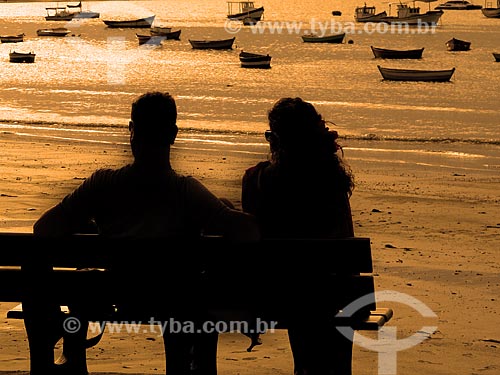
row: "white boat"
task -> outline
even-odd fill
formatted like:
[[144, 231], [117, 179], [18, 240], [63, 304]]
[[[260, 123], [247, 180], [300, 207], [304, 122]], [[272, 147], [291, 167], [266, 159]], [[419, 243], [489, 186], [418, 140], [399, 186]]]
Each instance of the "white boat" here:
[[264, 6], [256, 7], [253, 1], [242, 1], [236, 2], [228, 1], [228, 11], [227, 18], [232, 20], [243, 21], [245, 25], [250, 25], [260, 21], [263, 15], [264, 11]]
[[[391, 16], [381, 17], [378, 22], [393, 24], [410, 25], [429, 25], [436, 26], [444, 12], [443, 10], [430, 10], [424, 13], [420, 13], [420, 7], [416, 7], [414, 4], [411, 6], [407, 4], [399, 2], [401, 3], [396, 3], [397, 9], [397, 16]], [[422, 0], [426, 3], [428, 1]]]
[[455, 70], [455, 68], [444, 70], [421, 70], [409, 69], [387, 68], [377, 65], [378, 68], [384, 80], [401, 81], [418, 81], [441, 82], [449, 81], [451, 78]]
[[354, 17], [356, 22], [377, 22], [382, 18], [387, 16], [387, 12], [385, 11], [381, 11], [383, 12], [376, 13], [376, 7], [374, 6], [367, 6], [365, 2], [364, 6], [360, 6], [355, 8], [355, 15]]
[[102, 20], [109, 28], [151, 28], [156, 15], [153, 15], [148, 17], [136, 19], [126, 20]]
[[500, 0], [497, 0], [497, 4], [495, 8], [494, 6], [493, 8], [492, 3], [487, 3], [487, 5], [481, 9], [482, 12], [485, 17], [490, 18], [500, 18]]
[[483, 7], [480, 5], [473, 4], [468, 1], [464, 0], [451, 0], [438, 5], [435, 9], [450, 10], [475, 10], [480, 9]]

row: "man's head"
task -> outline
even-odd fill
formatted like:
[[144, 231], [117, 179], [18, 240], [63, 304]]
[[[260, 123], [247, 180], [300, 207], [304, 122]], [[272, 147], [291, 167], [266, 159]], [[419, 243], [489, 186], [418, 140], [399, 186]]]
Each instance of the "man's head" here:
[[149, 148], [167, 148], [174, 143], [178, 129], [176, 124], [177, 116], [177, 110], [174, 98], [168, 92], [148, 92], [138, 97], [132, 104], [131, 113], [131, 120], [129, 124], [129, 129], [131, 132], [131, 144], [135, 157], [138, 150], [145, 150]]

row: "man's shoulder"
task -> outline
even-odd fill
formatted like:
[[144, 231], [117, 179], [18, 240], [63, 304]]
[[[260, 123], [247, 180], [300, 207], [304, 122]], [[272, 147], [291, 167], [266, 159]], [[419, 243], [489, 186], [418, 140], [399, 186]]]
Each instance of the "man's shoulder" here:
[[271, 161], [264, 161], [257, 163], [257, 164], [246, 169], [245, 174], [245, 175], [250, 176], [252, 176], [269, 167], [271, 163], [269, 162]]

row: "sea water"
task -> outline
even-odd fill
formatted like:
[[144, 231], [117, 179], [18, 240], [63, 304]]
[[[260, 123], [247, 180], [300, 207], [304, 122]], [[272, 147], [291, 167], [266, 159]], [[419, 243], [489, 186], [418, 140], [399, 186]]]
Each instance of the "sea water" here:
[[[25, 42], [16, 44], [0, 44], [0, 130], [35, 136], [44, 129], [43, 136], [104, 142], [127, 142], [127, 129], [132, 99], [149, 90], [169, 91], [176, 98], [179, 114], [180, 138], [195, 142], [231, 145], [236, 149], [243, 144], [263, 150], [267, 147], [262, 134], [267, 127], [266, 112], [279, 97], [299, 96], [313, 104], [341, 135], [352, 139], [434, 143], [437, 149], [465, 150], [461, 143], [477, 146], [488, 146], [488, 155], [497, 155], [487, 164], [499, 169], [498, 146], [500, 142], [500, 63], [495, 62], [492, 52], [500, 52], [500, 19], [488, 19], [479, 10], [465, 11], [446, 10], [436, 28], [393, 29], [381, 24], [368, 25], [354, 22], [354, 8], [364, 3], [318, 0], [264, 0], [255, 4], [265, 8], [263, 20], [253, 27], [227, 21], [228, 4], [221, 0], [101, 1], [83, 2], [83, 9], [101, 13], [99, 19], [77, 19], [67, 22], [45, 20], [45, 8], [57, 4], [52, 2], [0, 3], [0, 34], [26, 33]], [[168, 26], [182, 30], [180, 40], [164, 40], [160, 46], [139, 45], [136, 34], [148, 34], [148, 29], [110, 29], [103, 23], [104, 19], [129, 19], [145, 17], [156, 15], [153, 26]], [[376, 65], [414, 69], [457, 69], [449, 83], [383, 81]], [[375, 60], [370, 45], [385, 48], [404, 49], [425, 48], [422, 60]], [[241, 50], [272, 55], [271, 70], [241, 68], [238, 55]], [[236, 36], [232, 50], [193, 50], [188, 39], [223, 39]], [[301, 36], [312, 31], [322, 34], [348, 32], [342, 44], [303, 43]], [[36, 61], [32, 64], [9, 63], [8, 54], [11, 50], [36, 52]], [[66, 27], [72, 31], [68, 37], [38, 37], [35, 30], [47, 27]], [[444, 43], [453, 37], [471, 42], [471, 51], [448, 52]], [[377, 0], [368, 4], [395, 14], [387, 2]], [[416, 2], [423, 12], [439, 4]], [[342, 11], [342, 16], [332, 16], [332, 10]]]

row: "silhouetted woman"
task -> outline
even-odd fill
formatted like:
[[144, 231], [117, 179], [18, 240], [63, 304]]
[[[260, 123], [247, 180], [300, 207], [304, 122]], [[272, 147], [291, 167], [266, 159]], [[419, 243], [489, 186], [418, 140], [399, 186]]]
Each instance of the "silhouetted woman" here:
[[[242, 183], [242, 204], [243, 210], [256, 216], [263, 236], [287, 238], [294, 237], [350, 237], [354, 235], [349, 199], [354, 186], [353, 177], [348, 166], [342, 162], [342, 151], [337, 142], [338, 134], [326, 127], [326, 122], [311, 104], [299, 98], [282, 98], [276, 102], [268, 114], [269, 128], [265, 135], [270, 145], [270, 160], [261, 162], [245, 171]], [[302, 306], [300, 301], [295, 301], [297, 306], [296, 316], [301, 316], [288, 328], [289, 338], [294, 360], [294, 374], [299, 375], [351, 374], [352, 340], [345, 338], [332, 326], [328, 326], [328, 316], [320, 317], [306, 306]]]

